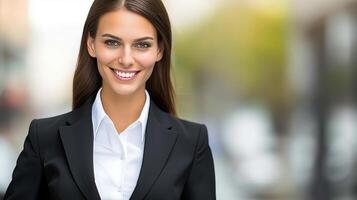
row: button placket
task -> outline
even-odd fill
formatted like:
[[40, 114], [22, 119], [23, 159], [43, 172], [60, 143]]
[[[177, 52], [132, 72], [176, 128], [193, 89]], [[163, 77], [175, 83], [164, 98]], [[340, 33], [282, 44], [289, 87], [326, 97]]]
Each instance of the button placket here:
[[120, 158], [122, 163], [122, 171], [120, 179], [120, 184], [118, 188], [123, 199], [123, 187], [126, 171], [126, 143], [127, 135], [125, 134], [118, 134], [117, 136], [119, 143], [120, 141], [121, 150], [121, 154]]

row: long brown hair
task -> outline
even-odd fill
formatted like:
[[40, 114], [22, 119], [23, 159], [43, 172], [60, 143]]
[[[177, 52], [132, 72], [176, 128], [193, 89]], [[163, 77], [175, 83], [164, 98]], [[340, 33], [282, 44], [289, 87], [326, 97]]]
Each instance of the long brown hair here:
[[172, 37], [170, 21], [166, 10], [161, 0], [95, 0], [91, 7], [86, 20], [83, 31], [78, 59], [73, 81], [73, 97], [72, 108], [75, 109], [79, 107], [91, 96], [98, 91], [102, 84], [102, 79], [98, 71], [96, 58], [90, 56], [87, 49], [87, 40], [89, 36], [95, 38], [100, 17], [107, 13], [124, 7], [128, 10], [144, 17], [152, 23], [157, 32], [159, 45], [163, 48], [163, 56], [161, 60], [156, 63], [152, 74], [146, 83], [146, 88], [150, 94], [150, 96], [157, 106], [164, 111], [169, 113], [175, 116], [176, 114], [174, 89], [172, 84], [170, 75], [171, 61]]

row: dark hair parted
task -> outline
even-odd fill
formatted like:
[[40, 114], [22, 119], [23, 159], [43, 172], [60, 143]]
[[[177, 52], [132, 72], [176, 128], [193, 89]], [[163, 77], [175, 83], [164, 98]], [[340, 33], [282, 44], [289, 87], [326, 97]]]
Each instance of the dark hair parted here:
[[161, 0], [95, 0], [92, 5], [89, 12], [84, 26], [77, 63], [73, 81], [73, 95], [72, 108], [75, 109], [81, 106], [88, 98], [96, 93], [102, 84], [102, 79], [98, 71], [96, 58], [90, 57], [87, 47], [87, 40], [89, 36], [95, 38], [100, 17], [109, 12], [117, 10], [123, 7], [130, 11], [145, 17], [155, 27], [157, 34], [159, 46], [163, 49], [163, 56], [161, 60], [156, 63], [151, 76], [146, 83], [146, 88], [150, 94], [150, 96], [157, 106], [164, 111], [169, 113], [175, 116], [176, 114], [174, 89], [172, 84], [170, 75], [171, 63], [172, 35], [170, 21], [166, 10]]

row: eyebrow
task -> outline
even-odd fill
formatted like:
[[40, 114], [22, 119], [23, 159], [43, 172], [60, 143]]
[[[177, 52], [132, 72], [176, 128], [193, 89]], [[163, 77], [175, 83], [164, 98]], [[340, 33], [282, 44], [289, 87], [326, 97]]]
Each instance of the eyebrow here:
[[[103, 34], [102, 37], [108, 37], [118, 40], [122, 41], [120, 40], [123, 40], [119, 37], [115, 36], [111, 34], [105, 33], [107, 34]], [[134, 42], [146, 40], [154, 40], [154, 38], [148, 36], [146, 37], [139, 38], [134, 40]]]

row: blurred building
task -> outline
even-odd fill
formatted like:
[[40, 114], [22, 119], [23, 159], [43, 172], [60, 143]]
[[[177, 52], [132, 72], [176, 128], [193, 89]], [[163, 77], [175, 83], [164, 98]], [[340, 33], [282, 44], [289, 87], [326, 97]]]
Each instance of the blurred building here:
[[26, 101], [24, 85], [25, 85], [25, 57], [28, 40], [28, 2], [25, 0], [0, 0], [0, 156], [2, 160], [0, 163], [0, 198], [5, 191], [9, 182], [10, 183], [12, 171], [15, 165], [15, 161], [17, 156], [14, 138], [14, 130], [18, 124], [19, 117], [24, 111], [24, 106]]
[[356, 59], [357, 47], [357, 2], [349, 0], [325, 1], [294, 1], [292, 8], [294, 18], [291, 45], [292, 53], [290, 77], [299, 94], [300, 102], [297, 98], [296, 109], [303, 109], [311, 114], [316, 128], [314, 135], [315, 146], [314, 157], [314, 168], [311, 179], [310, 188], [311, 199], [356, 199], [356, 157], [357, 127], [354, 123], [357, 119], [356, 104], [357, 63]]
[[19, 73], [23, 75], [24, 70], [25, 66], [24, 63], [25, 53], [28, 42], [29, 29], [28, 24], [28, 4], [27, 0], [18, 0], [14, 1], [8, 0], [1, 0], [0, 3], [0, 89], [4, 88], [7, 81], [4, 81], [10, 79], [16, 82], [14, 79], [18, 79]]

